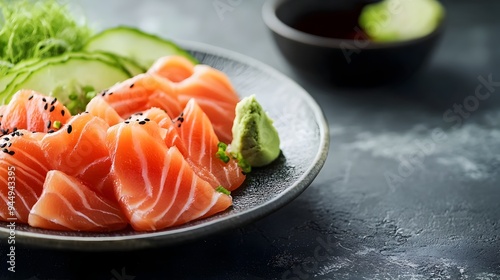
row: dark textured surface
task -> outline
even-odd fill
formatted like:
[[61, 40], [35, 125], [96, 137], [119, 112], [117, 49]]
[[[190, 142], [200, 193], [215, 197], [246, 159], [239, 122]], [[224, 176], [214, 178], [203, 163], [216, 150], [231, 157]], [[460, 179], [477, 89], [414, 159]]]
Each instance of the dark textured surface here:
[[[99, 6], [99, 1], [81, 1], [91, 19], [103, 27], [125, 22], [164, 35], [221, 46], [256, 58], [289, 75], [308, 90], [323, 108], [330, 124], [331, 144], [329, 157], [323, 170], [309, 188], [293, 202], [279, 211], [253, 224], [181, 246], [128, 253], [106, 253], [96, 254], [39, 250], [17, 246], [16, 276], [21, 279], [118, 279], [386, 279], [500, 279], [500, 85], [493, 86], [490, 97], [478, 103], [477, 107], [454, 119], [444, 118], [446, 112], [470, 98], [480, 84], [478, 77], [500, 81], [499, 2], [494, 0], [473, 1], [465, 0], [447, 1], [448, 15], [447, 27], [442, 41], [425, 71], [407, 83], [396, 86], [366, 90], [341, 89], [303, 79], [295, 74], [279, 54], [260, 18], [261, 1], [219, 1], [238, 5], [219, 18], [210, 1], [147, 1], [143, 3], [115, 0]], [[432, 140], [432, 131], [440, 127], [446, 134], [446, 139]], [[385, 174], [393, 174], [401, 177], [399, 183], [388, 184]], [[435, 141], [422, 150], [416, 141]], [[406, 164], [413, 153], [413, 164]], [[1, 276], [12, 276], [2, 269]], [[136, 276], [127, 278], [123, 274]]]

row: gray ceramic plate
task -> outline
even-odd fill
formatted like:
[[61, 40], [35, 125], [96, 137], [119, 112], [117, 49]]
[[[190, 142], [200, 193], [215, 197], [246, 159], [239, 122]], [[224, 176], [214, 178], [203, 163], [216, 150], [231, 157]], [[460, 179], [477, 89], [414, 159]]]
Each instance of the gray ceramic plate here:
[[[183, 43], [182, 45], [204, 64], [210, 65], [224, 72], [229, 76], [241, 97], [254, 94], [274, 120], [282, 141], [282, 155], [272, 164], [264, 168], [254, 170], [248, 175], [245, 183], [233, 195], [234, 205], [230, 210], [212, 217], [169, 229], [147, 233], [130, 230], [108, 233], [64, 232], [37, 229], [17, 224], [16, 242], [38, 246], [84, 250], [101, 250], [132, 249], [174, 244], [216, 233], [222, 230], [238, 227], [272, 213], [292, 200], [309, 186], [322, 167], [327, 157], [329, 137], [327, 124], [320, 108], [307, 92], [292, 81], [268, 66], [254, 60], [232, 52], [197, 43]], [[0, 238], [5, 241], [9, 233], [5, 223], [0, 223]]]

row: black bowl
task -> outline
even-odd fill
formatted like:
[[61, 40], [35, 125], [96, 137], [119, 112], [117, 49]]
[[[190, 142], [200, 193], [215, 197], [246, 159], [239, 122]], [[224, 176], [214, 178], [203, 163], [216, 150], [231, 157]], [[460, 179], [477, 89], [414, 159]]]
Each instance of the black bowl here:
[[368, 1], [338, 0], [334, 1], [316, 0], [268, 0], [263, 6], [263, 20], [272, 32], [274, 39], [285, 58], [300, 72], [307, 75], [326, 79], [338, 85], [361, 86], [370, 86], [402, 81], [410, 77], [418, 71], [428, 60], [442, 33], [443, 20], [431, 34], [416, 39], [394, 42], [375, 42], [368, 39], [363, 33], [359, 32], [349, 39], [340, 39], [315, 35], [301, 31], [293, 27], [299, 19], [316, 12], [320, 11], [324, 13], [329, 12], [339, 15], [346, 14], [346, 20], [338, 22], [338, 26], [322, 29], [328, 31], [351, 29], [355, 31], [362, 31], [356, 26], [358, 17], [363, 7]]

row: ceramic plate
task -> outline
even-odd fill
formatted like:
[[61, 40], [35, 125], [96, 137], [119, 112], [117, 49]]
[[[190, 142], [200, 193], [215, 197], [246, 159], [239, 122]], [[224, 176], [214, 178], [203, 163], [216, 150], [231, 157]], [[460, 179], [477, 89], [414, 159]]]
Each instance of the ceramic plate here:
[[[229, 210], [209, 218], [193, 222], [177, 227], [154, 232], [136, 232], [129, 230], [107, 233], [65, 232], [45, 230], [17, 224], [16, 231], [16, 243], [56, 248], [64, 248], [82, 250], [101, 250], [132, 249], [174, 244], [203, 237], [224, 230], [244, 225], [271, 213], [292, 200], [308, 187], [319, 172], [327, 157], [329, 137], [327, 124], [319, 106], [308, 93], [294, 82], [270, 67], [247, 57], [228, 51], [197, 43], [182, 43], [183, 47], [187, 49], [201, 62], [221, 70], [229, 76], [240, 96], [255, 94], [259, 101], [274, 121], [282, 141], [281, 146], [282, 153], [276, 161], [265, 168], [255, 169], [248, 175], [245, 183], [236, 191], [232, 193], [234, 204]], [[5, 223], [0, 223], [0, 238], [5, 241], [9, 233]]]

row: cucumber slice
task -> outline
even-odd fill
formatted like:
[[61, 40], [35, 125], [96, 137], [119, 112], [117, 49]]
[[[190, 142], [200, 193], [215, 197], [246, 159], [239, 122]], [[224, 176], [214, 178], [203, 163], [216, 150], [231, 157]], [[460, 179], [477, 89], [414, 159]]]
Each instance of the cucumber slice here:
[[[113, 85], [118, 82], [128, 79], [132, 76], [123, 68], [104, 56], [100, 54], [69, 53], [64, 55], [46, 60], [41, 60], [37, 68], [33, 64], [29, 70], [20, 73], [0, 95], [0, 101], [4, 104], [8, 103], [13, 94], [21, 89], [31, 89], [41, 93], [57, 97], [63, 104], [67, 105], [79, 101], [73, 113], [83, 110], [86, 104], [85, 95], [90, 91], [101, 91]], [[78, 97], [72, 98], [69, 97], [76, 94]]]
[[131, 76], [135, 76], [139, 74], [145, 73], [147, 70], [139, 65], [138, 63], [133, 60], [126, 57], [119, 56], [111, 53], [106, 53], [106, 54], [114, 57], [118, 62], [120, 64], [129, 72]]
[[9, 86], [11, 86], [13, 81], [17, 80], [20, 75], [21, 77], [23, 73], [29, 72], [35, 70], [40, 67], [40, 65], [48, 63], [52, 60], [49, 58], [42, 60], [38, 58], [30, 59], [22, 61], [10, 68], [7, 72], [0, 80], [0, 93], [1, 93], [8, 89]]
[[135, 61], [141, 67], [148, 70], [159, 57], [170, 55], [180, 55], [186, 57], [197, 65], [198, 61], [187, 52], [171, 41], [165, 40], [155, 35], [146, 33], [135, 28], [123, 26], [108, 29], [91, 38], [83, 49], [88, 52], [101, 51], [112, 53]]
[[72, 59], [93, 60], [97, 60], [105, 62], [118, 68], [127, 73], [128, 77], [133, 75], [121, 64], [119, 59], [112, 55], [101, 53], [82, 53], [69, 53], [59, 56], [42, 59], [35, 59], [24, 61], [21, 65], [25, 67], [16, 66], [13, 70], [13, 72], [10, 72], [0, 80], [0, 85], [1, 101], [6, 102], [10, 99], [10, 95], [16, 92], [20, 87], [25, 89], [24, 83], [32, 73], [37, 71], [41, 68], [49, 65], [60, 64]]
[[400, 41], [413, 39], [426, 36], [436, 29], [443, 18], [445, 13], [442, 5], [436, 0], [410, 0], [406, 1], [396, 0], [383, 0], [383, 1], [367, 5], [363, 9], [359, 18], [359, 22], [360, 26], [372, 40], [381, 42]]

